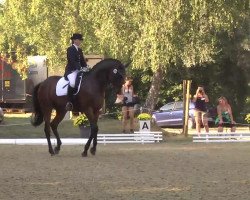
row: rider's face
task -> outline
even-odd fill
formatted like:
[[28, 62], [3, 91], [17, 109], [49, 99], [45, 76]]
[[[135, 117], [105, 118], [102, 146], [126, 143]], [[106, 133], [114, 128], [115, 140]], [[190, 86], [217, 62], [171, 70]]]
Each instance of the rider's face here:
[[75, 39], [74, 42], [75, 45], [80, 46], [80, 45], [82, 41], [78, 39]]

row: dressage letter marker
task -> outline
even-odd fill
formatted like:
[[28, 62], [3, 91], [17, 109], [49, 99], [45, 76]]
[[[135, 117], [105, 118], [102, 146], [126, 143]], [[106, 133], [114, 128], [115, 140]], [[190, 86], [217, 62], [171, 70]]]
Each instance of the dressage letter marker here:
[[140, 132], [150, 132], [150, 120], [141, 121], [140, 119], [139, 123], [140, 121]]

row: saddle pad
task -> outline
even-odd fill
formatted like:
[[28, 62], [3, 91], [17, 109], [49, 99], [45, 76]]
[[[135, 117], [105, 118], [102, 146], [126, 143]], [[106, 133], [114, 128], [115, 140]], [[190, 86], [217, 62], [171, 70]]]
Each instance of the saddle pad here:
[[65, 79], [63, 76], [62, 79], [61, 77], [57, 83], [56, 88], [56, 95], [59, 96], [63, 96], [67, 95], [68, 88], [69, 82], [70, 81], [65, 80]]

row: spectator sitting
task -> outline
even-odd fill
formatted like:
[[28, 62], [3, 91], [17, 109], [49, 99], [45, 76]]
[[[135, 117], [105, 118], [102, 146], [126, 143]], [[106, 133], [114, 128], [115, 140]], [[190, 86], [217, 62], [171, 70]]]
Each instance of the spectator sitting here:
[[219, 103], [217, 107], [217, 112], [218, 116], [215, 121], [215, 124], [218, 125], [218, 132], [223, 132], [223, 127], [229, 127], [231, 128], [231, 132], [235, 132], [236, 128], [235, 126], [235, 122], [233, 118], [231, 106], [229, 104], [226, 98], [222, 96], [218, 100]]

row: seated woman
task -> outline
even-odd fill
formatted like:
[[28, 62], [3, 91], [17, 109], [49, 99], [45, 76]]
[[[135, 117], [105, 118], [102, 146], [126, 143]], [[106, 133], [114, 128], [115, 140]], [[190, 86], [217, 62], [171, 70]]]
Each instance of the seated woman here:
[[223, 132], [223, 127], [229, 127], [231, 128], [231, 132], [235, 132], [236, 128], [235, 126], [235, 122], [233, 118], [231, 106], [229, 104], [226, 98], [225, 97], [221, 97], [218, 99], [219, 105], [217, 107], [217, 112], [218, 116], [215, 121], [215, 124], [218, 125], [218, 132]]

